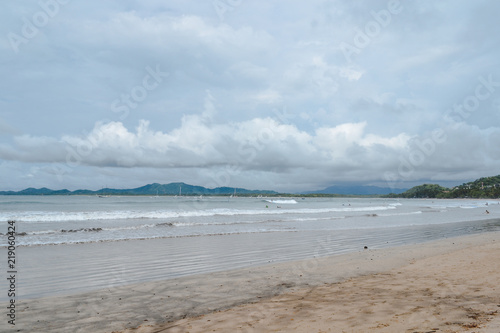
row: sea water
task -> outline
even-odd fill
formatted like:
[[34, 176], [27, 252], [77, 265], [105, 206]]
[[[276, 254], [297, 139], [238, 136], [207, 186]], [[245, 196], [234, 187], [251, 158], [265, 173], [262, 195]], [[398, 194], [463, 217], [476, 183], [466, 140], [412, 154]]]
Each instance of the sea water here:
[[6, 250], [7, 242], [7, 221], [16, 221], [17, 268], [20, 281], [19, 292], [22, 298], [30, 298], [79, 292], [139, 282], [167, 279], [189, 275], [357, 251], [365, 247], [376, 248], [416, 243], [447, 237], [500, 230], [500, 206], [498, 200], [420, 200], [365, 198], [301, 198], [223, 197], [112, 196], [108, 197], [86, 196], [0, 196], [0, 221], [4, 221], [4, 227], [0, 227], [0, 246]]

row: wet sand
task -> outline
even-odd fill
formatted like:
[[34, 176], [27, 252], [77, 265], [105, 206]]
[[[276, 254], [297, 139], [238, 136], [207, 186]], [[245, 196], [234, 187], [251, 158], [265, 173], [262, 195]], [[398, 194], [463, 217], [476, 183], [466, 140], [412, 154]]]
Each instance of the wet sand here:
[[[166, 238], [42, 246], [21, 247], [17, 248], [19, 265], [19, 296], [23, 300], [89, 292], [104, 289], [112, 289], [119, 286], [167, 280], [220, 271], [225, 271], [307, 259], [357, 252], [366, 244], [372, 249], [390, 248], [410, 244], [415, 244], [453, 237], [500, 230], [500, 219], [495, 219], [483, 220], [433, 225], [418, 225], [402, 227], [337, 230], [314, 230], [295, 232], [249, 233], [195, 237]], [[0, 303], [7, 300], [7, 294], [0, 293]], [[4, 283], [0, 280], [0, 290]]]
[[150, 326], [144, 325], [138, 329], [123, 331], [128, 333], [137, 332], [327, 332], [480, 332], [500, 333], [500, 242], [488, 242], [487, 245], [468, 248], [449, 253], [411, 261], [408, 265], [385, 272], [354, 278], [338, 283], [328, 283], [318, 286], [295, 288], [284, 294], [254, 303], [194, 318], [190, 318], [159, 326]]
[[499, 314], [500, 307], [500, 233], [488, 233], [447, 239], [427, 243], [374, 250], [361, 248], [355, 253], [192, 276], [162, 281], [143, 283], [66, 296], [51, 297], [18, 301], [15, 328], [8, 325], [5, 319], [0, 324], [0, 331], [40, 332], [296, 332], [500, 332]]

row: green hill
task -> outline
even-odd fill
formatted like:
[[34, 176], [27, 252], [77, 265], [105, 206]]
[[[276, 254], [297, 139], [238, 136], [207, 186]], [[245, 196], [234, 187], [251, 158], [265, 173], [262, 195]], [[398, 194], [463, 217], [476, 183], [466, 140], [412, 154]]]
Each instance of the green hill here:
[[425, 184], [414, 187], [400, 194], [391, 194], [386, 197], [415, 198], [496, 198], [500, 198], [500, 175], [497, 176], [480, 178], [474, 181], [470, 182], [451, 188], [451, 189], [443, 187], [437, 184]]
[[249, 190], [241, 188], [223, 187], [219, 187], [211, 189], [200, 186], [196, 186], [183, 183], [173, 183], [165, 184], [153, 183], [141, 187], [130, 189], [119, 189], [105, 188], [95, 191], [82, 189], [73, 191], [70, 191], [66, 189], [60, 190], [53, 190], [46, 188], [34, 189], [36, 188], [29, 188], [17, 192], [13, 191], [0, 191], [0, 195], [180, 195], [231, 195], [235, 193], [238, 195], [250, 195], [254, 194], [273, 195], [278, 193], [274, 191], [264, 190]]
[[462, 184], [452, 189], [447, 193], [443, 193], [442, 197], [445, 198], [500, 198], [500, 174], [499, 176], [487, 177], [480, 178], [474, 181]]
[[405, 198], [434, 198], [450, 190], [437, 184], [424, 184], [422, 185], [416, 186], [398, 195], [393, 195], [393, 196]]
[[[19, 191], [0, 191], [0, 195], [180, 195], [231, 195], [235, 193], [240, 196], [261, 195], [288, 195], [268, 190], [249, 190], [241, 188], [225, 187], [218, 187], [213, 189], [177, 182], [175, 183], [163, 184], [155, 183], [132, 189], [119, 189], [105, 188], [95, 191], [83, 189], [71, 191], [65, 189], [61, 190], [53, 190], [46, 188], [34, 189], [36, 188], [29, 188]], [[425, 184], [416, 186], [402, 193], [398, 194], [393, 193], [383, 196], [391, 198], [500, 198], [500, 175], [491, 177], [485, 177], [451, 188], [446, 188], [436, 184]], [[344, 196], [341, 194], [336, 195], [320, 193], [310, 193], [305, 196]]]

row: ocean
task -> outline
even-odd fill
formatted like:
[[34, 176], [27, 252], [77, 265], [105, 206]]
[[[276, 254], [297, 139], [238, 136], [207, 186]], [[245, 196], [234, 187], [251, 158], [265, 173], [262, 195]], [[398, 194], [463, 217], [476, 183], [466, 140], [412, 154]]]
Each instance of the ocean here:
[[[18, 272], [18, 294], [21, 299], [70, 294], [141, 282], [168, 279], [191, 275], [350, 252], [363, 250], [366, 245], [370, 249], [425, 242], [441, 238], [500, 230], [500, 205], [498, 200], [437, 200], [354, 198], [308, 198], [222, 197], [112, 196], [108, 197], [86, 196], [0, 196], [0, 220], [5, 222], [0, 229], [1, 236], [0, 242], [4, 255], [3, 261], [7, 261], [8, 221], [16, 221], [16, 264]], [[5, 295], [0, 295], [0, 300], [6, 300]]]

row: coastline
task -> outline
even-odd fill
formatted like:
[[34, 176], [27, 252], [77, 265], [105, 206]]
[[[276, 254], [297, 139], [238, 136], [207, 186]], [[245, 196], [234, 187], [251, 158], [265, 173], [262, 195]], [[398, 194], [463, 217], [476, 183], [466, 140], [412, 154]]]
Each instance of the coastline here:
[[[490, 255], [489, 260], [494, 266], [500, 247], [500, 231], [450, 238], [424, 243], [372, 250], [363, 250], [353, 253], [212, 273], [190, 276], [162, 281], [141, 283], [73, 295], [18, 301], [17, 313], [18, 319], [16, 327], [20, 332], [39, 331], [62, 332], [188, 332], [206, 331], [206, 327], [193, 325], [200, 324], [197, 320], [207, 323], [207, 318], [194, 318], [201, 315], [215, 316], [233, 311], [238, 306], [256, 306], [250, 313], [249, 320], [257, 319], [253, 326], [265, 322], [267, 311], [263, 311], [275, 297], [288, 297], [292, 293], [308, 293], [319, 288], [331, 288], [360, 279], [375, 286], [382, 286], [383, 278], [388, 275], [399, 275], [394, 270], [404, 270], [404, 274], [428, 273], [427, 269], [433, 265], [432, 260], [447, 263], [460, 262], [464, 256], [477, 256], [485, 250], [496, 252], [496, 256]], [[500, 270], [484, 264], [484, 260], [473, 260], [461, 267], [456, 267], [455, 277], [469, 273], [473, 266], [482, 265], [483, 273], [476, 267], [476, 275], [491, 278], [498, 286]], [[449, 297], [453, 291], [446, 282], [440, 290], [441, 298]], [[223, 326], [232, 323], [229, 319], [222, 323], [216, 324], [210, 330], [216, 329], [221, 332], [230, 332]], [[500, 304], [498, 288], [486, 296], [496, 298], [495, 308]], [[454, 274], [438, 267], [431, 273]], [[392, 332], [388, 327], [380, 327], [380, 332]], [[7, 322], [0, 322], [0, 329], [8, 328]], [[294, 318], [294, 324], [299, 323], [298, 316]], [[475, 281], [463, 280], [464, 285]], [[445, 281], [451, 281], [453, 277], [447, 277]], [[247, 330], [251, 326], [240, 326]], [[352, 328], [352, 332], [363, 331]], [[291, 331], [301, 331], [299, 327]], [[241, 318], [237, 315], [229, 318]], [[266, 332], [258, 329], [254, 332]]]

